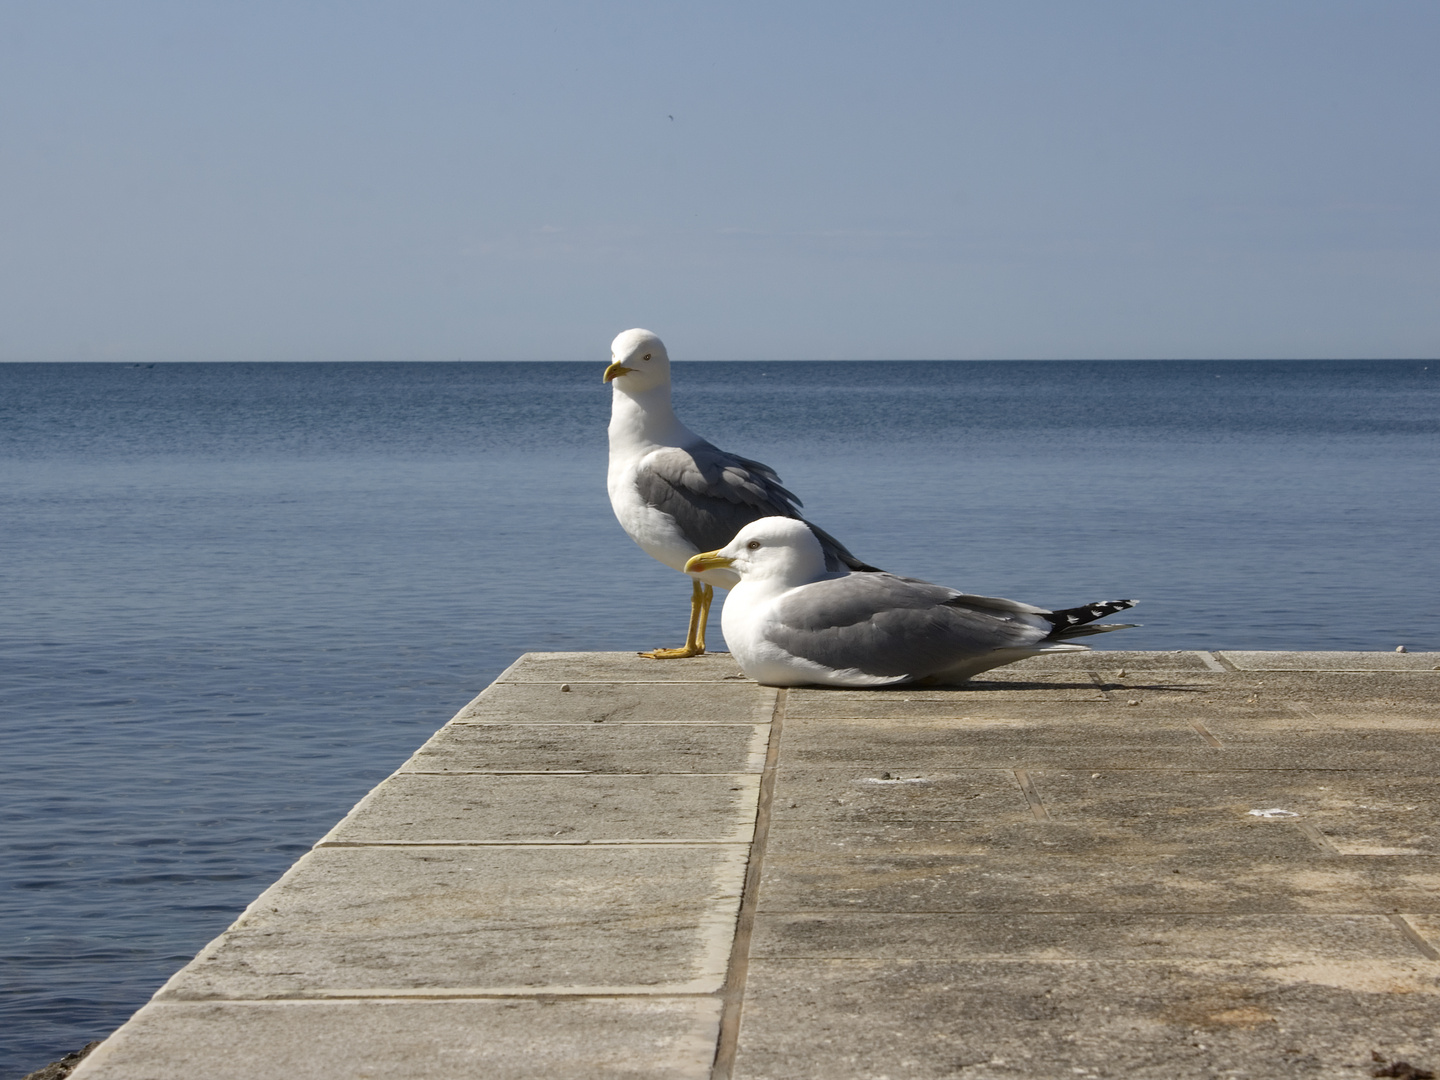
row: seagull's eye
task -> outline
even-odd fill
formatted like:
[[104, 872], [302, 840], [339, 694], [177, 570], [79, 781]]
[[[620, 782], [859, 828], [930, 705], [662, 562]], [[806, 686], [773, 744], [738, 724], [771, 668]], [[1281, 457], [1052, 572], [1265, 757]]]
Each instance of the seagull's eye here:
[[756, 550], [761, 548], [761, 543], [756, 540], [752, 540], [747, 545], [748, 550]]
[[651, 354], [645, 354], [642, 359], [645, 361], [649, 361], [651, 358]]

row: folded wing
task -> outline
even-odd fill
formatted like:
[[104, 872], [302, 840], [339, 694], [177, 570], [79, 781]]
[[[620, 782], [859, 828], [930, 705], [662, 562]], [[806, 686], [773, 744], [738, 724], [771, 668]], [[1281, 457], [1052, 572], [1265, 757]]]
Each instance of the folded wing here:
[[[722, 451], [706, 441], [688, 448], [667, 447], [650, 452], [640, 463], [635, 482], [643, 502], [672, 518], [683, 535], [699, 551], [715, 550], [726, 545], [746, 525], [761, 518], [775, 516], [800, 519], [801, 501], [781, 484], [774, 470], [764, 464]], [[825, 532], [811, 525], [825, 552], [828, 569], [872, 570]]]
[[951, 668], [961, 659], [1003, 649], [1032, 647], [1045, 640], [1054, 630], [1046, 610], [1004, 599], [965, 595], [948, 588], [884, 573], [842, 576], [805, 585], [778, 599], [765, 636], [790, 654], [837, 670], [854, 669], [879, 677], [921, 676]]

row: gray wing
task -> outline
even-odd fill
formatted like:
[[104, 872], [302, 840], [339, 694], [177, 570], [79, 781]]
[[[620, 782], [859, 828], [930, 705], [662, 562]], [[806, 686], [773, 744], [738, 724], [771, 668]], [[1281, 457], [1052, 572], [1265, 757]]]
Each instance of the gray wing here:
[[996, 649], [1029, 646], [1046, 638], [1050, 629], [1043, 609], [1001, 599], [962, 594], [948, 588], [884, 573], [865, 573], [818, 581], [793, 591], [776, 605], [777, 623], [766, 630], [766, 637], [791, 654], [836, 669], [857, 669], [869, 675], [921, 677], [950, 668], [966, 657], [982, 656]]
[[[635, 481], [642, 500], [671, 517], [687, 540], [702, 552], [724, 547], [746, 524], [764, 517], [777, 516], [800, 518], [801, 500], [783, 486], [773, 468], [726, 452], [705, 441], [689, 449], [667, 448], [652, 452], [644, 460]], [[826, 552], [827, 569], [836, 570], [843, 564], [853, 569], [870, 570], [830, 535], [811, 525]]]

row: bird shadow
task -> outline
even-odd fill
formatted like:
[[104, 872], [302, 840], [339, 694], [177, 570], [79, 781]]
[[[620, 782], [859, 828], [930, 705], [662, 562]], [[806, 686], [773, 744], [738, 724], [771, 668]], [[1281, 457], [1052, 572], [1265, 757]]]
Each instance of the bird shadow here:
[[[920, 690], [930, 693], [950, 693], [963, 694], [1005, 692], [1064, 691], [1072, 690], [1093, 691], [1145, 691], [1200, 694], [1213, 691], [1212, 687], [1165, 683], [1070, 681], [1032, 681], [1007, 680], [1003, 681], [971, 681], [957, 684], [929, 685], [918, 683], [873, 688], [867, 692], [896, 694], [911, 693]], [[818, 685], [816, 689], [827, 689]]]
[[1008, 680], [1004, 681], [970, 681], [952, 684], [928, 684], [921, 682], [872, 688], [875, 693], [911, 693], [922, 690], [928, 693], [957, 693], [1035, 691], [1078, 690], [1094, 690], [1098, 687], [1095, 682], [1087, 680], [1082, 682], [1052, 682]]

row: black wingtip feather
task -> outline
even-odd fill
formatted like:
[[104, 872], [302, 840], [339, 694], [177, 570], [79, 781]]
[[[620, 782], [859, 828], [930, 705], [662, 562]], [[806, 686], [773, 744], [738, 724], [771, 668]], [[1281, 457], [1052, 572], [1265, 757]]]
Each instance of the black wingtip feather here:
[[[1100, 632], [1100, 628], [1086, 625], [1093, 623], [1097, 620], [1135, 606], [1137, 601], [1131, 599], [1123, 600], [1098, 602], [1053, 612], [1046, 616], [1055, 628], [1051, 636], [1055, 638], [1086, 635]], [[1114, 626], [1105, 629], [1118, 629], [1126, 627]]]
[[819, 540], [826, 555], [827, 569], [838, 569], [840, 564], [853, 571], [883, 573], [879, 568], [870, 565], [857, 558], [842, 544], [827, 532], [810, 522], [800, 517]]

